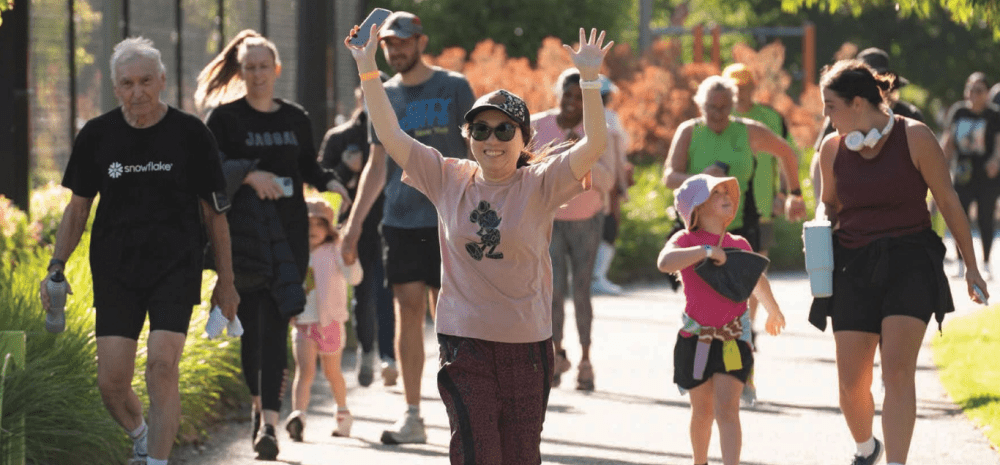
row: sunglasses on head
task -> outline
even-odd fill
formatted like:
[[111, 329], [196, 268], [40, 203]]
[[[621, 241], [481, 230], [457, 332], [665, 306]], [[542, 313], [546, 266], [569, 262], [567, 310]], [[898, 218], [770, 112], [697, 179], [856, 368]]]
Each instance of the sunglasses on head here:
[[470, 127], [470, 134], [473, 139], [477, 141], [486, 141], [489, 137], [491, 133], [496, 135], [496, 137], [499, 141], [506, 142], [512, 140], [516, 132], [517, 126], [511, 123], [507, 122], [502, 123], [495, 127], [493, 127], [481, 122], [475, 122]]

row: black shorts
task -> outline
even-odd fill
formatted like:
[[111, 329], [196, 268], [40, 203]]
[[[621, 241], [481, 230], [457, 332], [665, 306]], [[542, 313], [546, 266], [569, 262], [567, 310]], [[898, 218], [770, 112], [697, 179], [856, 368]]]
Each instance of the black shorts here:
[[96, 275], [93, 278], [94, 302], [96, 317], [96, 336], [121, 336], [137, 341], [143, 328], [148, 310], [150, 325], [150, 331], [161, 330], [187, 334], [193, 307], [200, 302], [201, 284], [201, 268], [182, 267], [167, 273], [158, 281], [147, 287], [129, 287], [113, 277]]
[[693, 372], [696, 348], [698, 341], [697, 336], [685, 337], [678, 332], [677, 340], [674, 350], [674, 383], [683, 389], [690, 390], [711, 379], [713, 375], [718, 373], [730, 375], [745, 383], [751, 374], [754, 363], [753, 352], [749, 345], [744, 341], [736, 340], [741, 356], [742, 369], [726, 371], [723, 356], [723, 341], [715, 339], [711, 342], [706, 368], [702, 379], [694, 379]]
[[385, 273], [385, 282], [387, 287], [393, 284], [400, 284], [412, 282], [423, 282], [430, 287], [441, 288], [441, 261], [440, 246], [437, 228], [402, 229], [383, 225], [380, 227], [383, 241], [383, 258]]
[[938, 291], [937, 271], [925, 249], [913, 246], [890, 246], [888, 250], [886, 280], [878, 285], [869, 284], [868, 280], [844, 270], [843, 263], [851, 263], [853, 250], [839, 248], [840, 258], [834, 272], [834, 293], [831, 312], [833, 331], [859, 331], [880, 334], [882, 320], [888, 316], [898, 315], [911, 316], [928, 323], [938, 304]]
[[602, 234], [602, 241], [606, 242], [610, 244], [614, 244], [618, 236], [619, 228], [618, 220], [612, 215], [604, 215]]

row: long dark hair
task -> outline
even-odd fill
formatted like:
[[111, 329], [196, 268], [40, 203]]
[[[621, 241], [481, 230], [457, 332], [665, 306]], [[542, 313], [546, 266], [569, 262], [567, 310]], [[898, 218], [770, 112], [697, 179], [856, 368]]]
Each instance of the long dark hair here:
[[197, 89], [195, 93], [195, 104], [200, 112], [239, 99], [247, 93], [245, 83], [239, 74], [240, 70], [240, 63], [248, 48], [258, 46], [264, 47], [271, 51], [274, 58], [275, 66], [280, 66], [281, 62], [276, 45], [253, 29], [245, 29], [237, 34], [215, 58], [199, 73]]
[[847, 102], [851, 102], [856, 97], [861, 97], [877, 108], [888, 103], [888, 93], [895, 88], [897, 77], [892, 73], [880, 74], [861, 60], [854, 59], [852, 60], [841, 60], [830, 66], [824, 67], [820, 83], [821, 88], [828, 89], [832, 91]]

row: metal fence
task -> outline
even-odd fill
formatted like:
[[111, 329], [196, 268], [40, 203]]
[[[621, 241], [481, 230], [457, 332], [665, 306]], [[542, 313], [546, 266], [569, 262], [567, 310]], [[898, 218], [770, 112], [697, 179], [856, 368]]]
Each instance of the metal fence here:
[[[296, 101], [299, 42], [298, 32], [301, 15], [299, 9], [307, 0], [30, 0], [29, 88], [32, 186], [59, 179], [68, 160], [74, 135], [86, 121], [117, 106], [108, 73], [110, 53], [114, 45], [124, 37], [143, 36], [152, 40], [160, 51], [167, 70], [167, 84], [161, 99], [170, 104], [194, 113], [193, 97], [198, 73], [236, 33], [245, 28], [256, 29], [276, 43], [283, 62], [283, 72], [277, 83], [276, 96]], [[314, 20], [327, 23], [328, 44], [315, 44], [325, 50], [335, 37], [346, 35], [345, 26], [356, 22], [364, 0], [332, 0], [322, 8], [324, 14]], [[330, 63], [326, 117], [350, 111], [353, 106], [353, 81], [336, 78], [344, 67]]]

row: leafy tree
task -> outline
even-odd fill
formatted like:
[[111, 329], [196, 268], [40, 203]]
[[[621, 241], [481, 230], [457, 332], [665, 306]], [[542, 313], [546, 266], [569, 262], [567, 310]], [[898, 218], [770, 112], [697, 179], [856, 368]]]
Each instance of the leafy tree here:
[[[4, 11], [10, 10], [13, 6], [13, 1], [15, 0], [0, 0], [0, 14]], [[0, 25], [2, 25], [2, 16], [0, 16]]]
[[794, 12], [804, 7], [808, 8], [817, 7], [832, 13], [843, 11], [848, 11], [856, 17], [869, 10], [890, 8], [898, 11], [902, 17], [909, 17], [914, 16], [921, 19], [931, 19], [935, 17], [943, 10], [954, 21], [965, 25], [971, 29], [977, 25], [987, 25], [992, 29], [994, 38], [1000, 39], [1000, 4], [994, 1], [974, 0], [782, 0], [782, 8], [787, 11]]
[[638, 3], [634, 1], [581, 0], [569, 2], [562, 0], [492, 0], [488, 2], [470, 2], [466, 0], [376, 0], [369, 3], [369, 7], [380, 7], [395, 11], [402, 10], [412, 12], [421, 18], [429, 39], [427, 53], [436, 55], [445, 47], [458, 46], [468, 51], [472, 50], [478, 42], [487, 39], [505, 45], [509, 56], [524, 57], [534, 60], [544, 37], [555, 36], [569, 44], [578, 42], [578, 27], [595, 28], [609, 31], [609, 37], [618, 38], [624, 30], [631, 30], [634, 36]]

